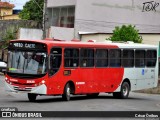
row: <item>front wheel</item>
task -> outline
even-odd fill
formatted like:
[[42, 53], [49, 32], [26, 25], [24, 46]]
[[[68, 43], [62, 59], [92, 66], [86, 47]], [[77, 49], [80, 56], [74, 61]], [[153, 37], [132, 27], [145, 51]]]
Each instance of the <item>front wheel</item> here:
[[128, 82], [123, 82], [121, 86], [121, 91], [119, 92], [114, 92], [113, 95], [115, 98], [120, 98], [124, 99], [128, 98], [130, 90], [130, 86], [129, 86]]
[[70, 84], [68, 83], [67, 83], [64, 89], [64, 92], [62, 96], [63, 100], [68, 101], [70, 100], [71, 92]]
[[35, 102], [36, 100], [37, 95], [32, 93], [28, 93], [28, 98], [30, 102]]

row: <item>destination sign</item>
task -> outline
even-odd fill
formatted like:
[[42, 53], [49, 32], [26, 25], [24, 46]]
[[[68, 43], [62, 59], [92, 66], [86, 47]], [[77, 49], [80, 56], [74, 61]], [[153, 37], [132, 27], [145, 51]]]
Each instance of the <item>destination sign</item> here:
[[36, 44], [30, 43], [13, 43], [14, 48], [15, 47], [24, 48], [35, 48]]
[[17, 49], [15, 48], [20, 49], [20, 48], [23, 49], [39, 49], [44, 50], [45, 49], [46, 51], [46, 45], [45, 44], [30, 42], [10, 42], [9, 47], [10, 49], [14, 49], [12, 48]]

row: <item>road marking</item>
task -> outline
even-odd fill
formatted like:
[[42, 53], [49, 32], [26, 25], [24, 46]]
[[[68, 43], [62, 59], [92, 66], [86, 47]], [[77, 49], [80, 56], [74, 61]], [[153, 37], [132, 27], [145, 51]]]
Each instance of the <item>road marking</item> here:
[[1, 78], [0, 80], [0, 87], [3, 87], [4, 86], [4, 82]]

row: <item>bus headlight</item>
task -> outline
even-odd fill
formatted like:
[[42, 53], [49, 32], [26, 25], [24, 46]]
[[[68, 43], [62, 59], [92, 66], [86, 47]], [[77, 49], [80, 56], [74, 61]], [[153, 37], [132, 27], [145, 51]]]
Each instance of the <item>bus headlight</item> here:
[[44, 84], [45, 82], [45, 80], [42, 80], [41, 83]]
[[10, 84], [10, 82], [8, 78], [6, 76], [5, 81]]

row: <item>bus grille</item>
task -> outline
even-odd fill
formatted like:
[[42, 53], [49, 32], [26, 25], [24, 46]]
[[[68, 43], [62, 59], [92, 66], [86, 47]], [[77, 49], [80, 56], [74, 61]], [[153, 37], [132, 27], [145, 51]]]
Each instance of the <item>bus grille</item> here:
[[12, 82], [13, 84], [18, 85], [24, 85], [33, 86], [35, 84], [31, 83], [22, 83]]
[[22, 88], [17, 86], [14, 86], [14, 90], [19, 91], [31, 91], [32, 88], [24, 88], [26, 87]]

